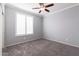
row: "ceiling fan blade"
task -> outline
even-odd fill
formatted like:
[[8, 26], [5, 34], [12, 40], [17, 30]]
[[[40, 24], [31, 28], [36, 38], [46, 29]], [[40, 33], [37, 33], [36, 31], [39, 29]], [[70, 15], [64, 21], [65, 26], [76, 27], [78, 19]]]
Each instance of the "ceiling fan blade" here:
[[39, 3], [40, 6], [44, 6], [44, 3]]
[[41, 13], [41, 10], [38, 12]]
[[41, 9], [38, 7], [34, 8], [31, 9]]
[[54, 6], [53, 2], [52, 4], [47, 5], [44, 7], [49, 7]]
[[50, 12], [48, 9], [45, 9], [45, 11]]

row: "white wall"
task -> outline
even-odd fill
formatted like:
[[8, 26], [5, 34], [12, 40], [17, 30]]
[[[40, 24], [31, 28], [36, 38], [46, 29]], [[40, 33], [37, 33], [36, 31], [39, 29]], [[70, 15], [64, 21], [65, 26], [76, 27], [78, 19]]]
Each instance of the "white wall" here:
[[[27, 12], [15, 7], [11, 6], [6, 6], [5, 11], [6, 9], [5, 13], [5, 17], [6, 15], [5, 20], [5, 40], [4, 44], [5, 42], [5, 47], [17, 44], [19, 43], [23, 43], [29, 41], [38, 39], [42, 38], [42, 17], [37, 15], [37, 16], [34, 14]], [[16, 21], [15, 23], [16, 17], [16, 12], [19, 12], [27, 15], [28, 14], [33, 16], [34, 18], [34, 34], [33, 35], [29, 35], [16, 37], [15, 34], [15, 30], [16, 26], [15, 28], [16, 24]]]
[[75, 6], [75, 7], [70, 8], [66, 10], [53, 14], [52, 13], [44, 17], [44, 25], [43, 23], [44, 27], [44, 31], [43, 29], [44, 33], [44, 38], [48, 39], [49, 40], [60, 42], [66, 44], [74, 46], [79, 47], [79, 6]]

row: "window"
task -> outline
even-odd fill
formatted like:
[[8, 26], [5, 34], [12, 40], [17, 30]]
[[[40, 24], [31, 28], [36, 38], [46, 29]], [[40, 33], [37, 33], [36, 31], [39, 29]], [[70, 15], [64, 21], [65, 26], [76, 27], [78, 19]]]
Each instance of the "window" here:
[[28, 16], [18, 13], [16, 15], [17, 18], [16, 23], [16, 36], [25, 35], [33, 34], [33, 18], [34, 17], [30, 16], [26, 15]]
[[26, 31], [27, 29], [26, 33], [29, 34], [33, 34], [33, 17], [32, 16], [28, 16], [26, 17], [27, 21], [26, 19], [26, 26], [27, 24], [26, 28], [27, 26]]
[[25, 15], [17, 13], [19, 14], [17, 14], [16, 27], [16, 35], [25, 35]]

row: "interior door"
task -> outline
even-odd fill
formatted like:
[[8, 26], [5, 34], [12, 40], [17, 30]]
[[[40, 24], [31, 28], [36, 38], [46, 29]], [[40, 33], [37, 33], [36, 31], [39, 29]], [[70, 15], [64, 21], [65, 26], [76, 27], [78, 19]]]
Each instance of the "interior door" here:
[[2, 54], [2, 28], [3, 30], [2, 25], [2, 19], [3, 21], [2, 17], [3, 19], [2, 12], [2, 8], [1, 7], [2, 7], [0, 3], [0, 54], [1, 56]]

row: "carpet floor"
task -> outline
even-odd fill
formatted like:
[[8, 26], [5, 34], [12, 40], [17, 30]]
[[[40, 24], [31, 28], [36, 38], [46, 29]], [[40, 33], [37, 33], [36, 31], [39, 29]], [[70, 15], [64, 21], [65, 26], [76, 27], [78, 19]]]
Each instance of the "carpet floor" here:
[[43, 39], [38, 39], [40, 40], [36, 40], [24, 43], [19, 44], [5, 48], [4, 47], [2, 52], [3, 56], [79, 56], [79, 48], [74, 47], [67, 45], [63, 44], [53, 41], [51, 41]]

